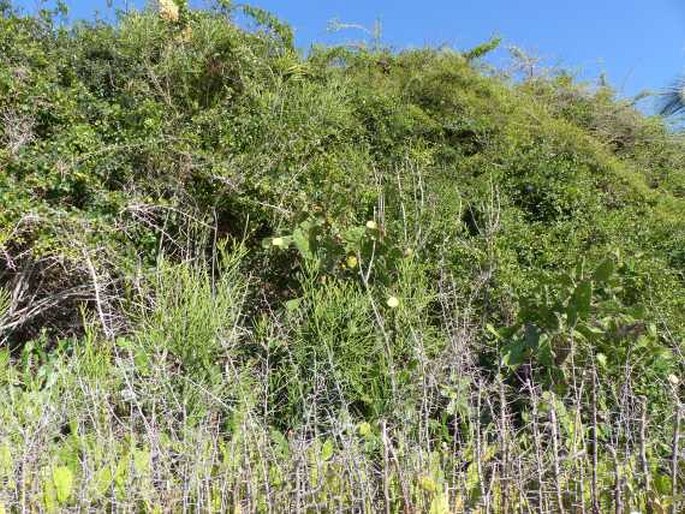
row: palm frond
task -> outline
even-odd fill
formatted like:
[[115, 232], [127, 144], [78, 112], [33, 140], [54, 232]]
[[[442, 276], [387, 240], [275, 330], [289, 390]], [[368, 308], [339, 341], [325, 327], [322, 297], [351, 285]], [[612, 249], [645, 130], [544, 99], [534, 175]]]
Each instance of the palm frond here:
[[659, 114], [663, 116], [672, 116], [685, 112], [685, 76], [679, 79], [672, 85], [661, 95], [662, 99], [660, 103]]

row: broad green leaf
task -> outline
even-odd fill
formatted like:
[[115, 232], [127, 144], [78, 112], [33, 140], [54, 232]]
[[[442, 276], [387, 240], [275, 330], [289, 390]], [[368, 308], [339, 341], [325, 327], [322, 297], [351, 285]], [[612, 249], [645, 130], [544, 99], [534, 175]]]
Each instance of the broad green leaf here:
[[672, 487], [672, 482], [670, 476], [663, 473], [656, 473], [653, 478], [653, 483], [655, 488], [660, 494], [665, 495], [670, 494]]
[[587, 318], [589, 314], [590, 310], [592, 295], [592, 285], [590, 281], [583, 281], [576, 287], [570, 300], [567, 312], [570, 324], [574, 325], [578, 320]]
[[476, 462], [472, 461], [467, 467], [466, 478], [466, 484], [467, 490], [471, 495], [480, 493], [480, 479], [478, 471], [478, 466]]
[[13, 469], [13, 461], [10, 446], [5, 443], [0, 448], [0, 477], [7, 477], [11, 476]]
[[284, 457], [290, 454], [290, 445], [285, 435], [281, 432], [273, 428], [270, 433], [272, 441], [276, 451], [278, 452], [279, 456]]
[[367, 422], [361, 422], [357, 427], [358, 434], [363, 437], [365, 437], [371, 434], [371, 425]]
[[128, 454], [124, 454], [119, 461], [117, 465], [113, 479], [116, 490], [118, 496], [124, 496], [126, 489], [126, 484], [128, 480], [129, 471], [130, 467], [129, 456]]
[[433, 478], [429, 476], [424, 475], [419, 477], [419, 486], [425, 491], [431, 493], [435, 493], [438, 489], [438, 485]]
[[117, 338], [115, 342], [117, 347], [118, 347], [125, 350], [130, 350], [134, 349], [135, 345], [132, 340], [122, 337], [118, 338]]
[[292, 239], [295, 246], [301, 254], [301, 255], [307, 259], [310, 259], [314, 257], [313, 249], [311, 243], [311, 239], [310, 230], [299, 227], [292, 233]]
[[60, 466], [53, 469], [52, 476], [53, 484], [55, 488], [56, 498], [61, 505], [65, 504], [69, 499], [72, 493], [74, 478], [72, 471], [67, 466]]
[[359, 244], [364, 236], [366, 230], [362, 227], [352, 227], [344, 232], [342, 235], [344, 242], [348, 243], [348, 247], [356, 249]]
[[615, 265], [613, 261], [609, 259], [605, 259], [596, 269], [593, 275], [593, 279], [598, 283], [603, 284], [607, 282], [613, 273], [615, 269]]
[[285, 302], [285, 307], [288, 312], [292, 312], [297, 311], [301, 304], [302, 304], [303, 298], [294, 298], [296, 299], [292, 299]]
[[541, 336], [540, 332], [537, 327], [531, 324], [526, 324], [524, 333], [525, 335], [525, 344], [530, 350], [535, 351], [539, 346]]
[[553, 366], [555, 361], [555, 356], [552, 348], [551, 341], [545, 333], [540, 336], [539, 342], [536, 349], [536, 354], [537, 358], [541, 365], [548, 368]]
[[526, 343], [522, 341], [516, 341], [511, 343], [504, 348], [504, 356], [502, 360], [503, 365], [510, 368], [515, 369], [523, 362], [524, 358], [524, 354], [526, 347]]
[[112, 484], [113, 480], [113, 474], [111, 469], [108, 465], [95, 472], [94, 478], [94, 482], [96, 490], [98, 494], [106, 494], [109, 490]]
[[431, 502], [429, 514], [450, 514], [449, 501], [446, 493], [442, 492], [442, 493], [435, 495]]
[[141, 476], [146, 476], [150, 473], [151, 457], [150, 451], [146, 449], [136, 449], [133, 453], [134, 466], [137, 473]]
[[321, 458], [323, 461], [327, 461], [331, 459], [334, 453], [334, 447], [332, 439], [327, 439], [324, 443], [321, 450]]

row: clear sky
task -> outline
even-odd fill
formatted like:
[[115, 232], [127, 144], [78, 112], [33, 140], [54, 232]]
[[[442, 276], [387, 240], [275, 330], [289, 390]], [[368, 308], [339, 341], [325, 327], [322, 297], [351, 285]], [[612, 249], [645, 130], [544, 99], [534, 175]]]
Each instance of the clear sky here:
[[[364, 34], [350, 30], [336, 36], [326, 30], [332, 19], [371, 27], [380, 18], [383, 30], [383, 42], [397, 49], [430, 45], [448, 45], [462, 49], [474, 46], [497, 34], [503, 37], [505, 44], [516, 45], [541, 58], [548, 64], [561, 65], [592, 79], [604, 71], [611, 84], [624, 96], [634, 95], [645, 89], [658, 90], [685, 72], [685, 2], [674, 0], [386, 0], [246, 0], [276, 14], [295, 28], [298, 45], [305, 49], [313, 42], [327, 42], [360, 39]], [[73, 17], [90, 17], [98, 8], [103, 15], [108, 12], [106, 0], [67, 0]], [[145, 6], [145, 0], [112, 0], [115, 6]], [[14, 1], [30, 10], [35, 8], [37, 0]], [[193, 0], [195, 6], [206, 5], [210, 0]]]

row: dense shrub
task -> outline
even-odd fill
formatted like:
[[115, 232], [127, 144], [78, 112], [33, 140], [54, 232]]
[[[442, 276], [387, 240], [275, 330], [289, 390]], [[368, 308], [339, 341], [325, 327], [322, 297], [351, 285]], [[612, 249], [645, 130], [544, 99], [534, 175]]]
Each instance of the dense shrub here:
[[213, 11], [181, 9], [178, 21], [147, 11], [122, 15], [114, 22], [61, 23], [58, 12], [25, 17], [0, 1], [0, 328], [3, 400], [0, 409], [0, 509], [100, 508], [279, 511], [332, 510], [548, 512], [578, 509], [677, 509], [683, 477], [672, 433], [680, 418], [685, 327], [685, 154], [682, 135], [669, 131], [660, 118], [644, 116], [605, 86], [593, 89], [561, 74], [515, 82], [484, 74], [478, 60], [496, 41], [463, 53], [452, 49], [314, 48], [304, 57], [293, 46], [291, 29], [260, 9], [242, 8], [255, 27], [248, 31], [235, 21], [237, 9], [222, 1]]

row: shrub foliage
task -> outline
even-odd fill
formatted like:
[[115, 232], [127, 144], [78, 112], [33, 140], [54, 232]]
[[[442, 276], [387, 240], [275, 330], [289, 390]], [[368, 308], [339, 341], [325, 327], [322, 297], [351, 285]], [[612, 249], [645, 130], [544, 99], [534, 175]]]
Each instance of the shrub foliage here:
[[172, 17], [153, 11], [122, 13], [115, 22], [63, 23], [58, 10], [28, 16], [0, 1], [0, 401], [0, 510], [98, 509], [224, 511], [547, 512], [678, 511], [685, 485], [678, 435], [682, 429], [685, 319], [685, 148], [682, 136], [615, 96], [609, 87], [579, 84], [563, 71], [514, 79], [490, 69], [480, 59], [500, 43], [496, 39], [471, 50], [429, 49], [392, 52], [379, 44], [312, 49], [304, 56], [294, 47], [292, 30], [266, 11], [221, 2], [207, 11], [181, 7]]

